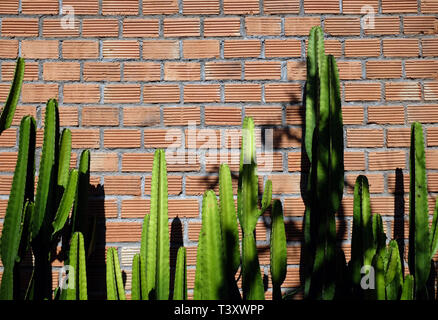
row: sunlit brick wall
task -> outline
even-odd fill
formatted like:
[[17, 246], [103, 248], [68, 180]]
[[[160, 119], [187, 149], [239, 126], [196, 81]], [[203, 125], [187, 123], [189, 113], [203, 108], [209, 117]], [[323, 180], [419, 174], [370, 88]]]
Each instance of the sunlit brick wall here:
[[[129, 291], [132, 255], [139, 250], [142, 218], [149, 210], [152, 160], [155, 148], [173, 146], [183, 150], [177, 161], [169, 161], [169, 214], [173, 245], [183, 242], [188, 249], [189, 287], [193, 288], [196, 247], [200, 223], [201, 194], [208, 188], [218, 189], [219, 153], [234, 147], [226, 158], [234, 171], [238, 168], [239, 146], [231, 142], [238, 136], [243, 116], [252, 116], [263, 133], [273, 128], [274, 150], [269, 157], [273, 165], [260, 164], [260, 185], [270, 177], [273, 181], [274, 197], [282, 200], [287, 223], [289, 264], [285, 289], [299, 286], [299, 250], [304, 207], [300, 191], [301, 170], [307, 171], [306, 163], [301, 164], [301, 142], [304, 111], [302, 104], [303, 87], [306, 76], [306, 43], [309, 30], [313, 25], [321, 25], [326, 33], [326, 53], [335, 55], [340, 70], [345, 138], [345, 193], [338, 222], [338, 235], [349, 261], [349, 242], [351, 231], [353, 186], [357, 175], [365, 173], [371, 182], [372, 212], [383, 214], [388, 237], [407, 237], [407, 220], [409, 126], [413, 120], [424, 123], [427, 151], [427, 164], [431, 208], [438, 189], [438, 0], [92, 0], [0, 0], [0, 18], [1, 102], [7, 96], [17, 54], [26, 58], [25, 82], [13, 127], [2, 134], [0, 140], [0, 216], [3, 220], [17, 155], [18, 123], [26, 113], [35, 116], [41, 128], [46, 100], [55, 96], [59, 100], [61, 125], [72, 130], [74, 149], [71, 166], [76, 165], [80, 151], [85, 148], [91, 149], [92, 189], [89, 214], [99, 216], [98, 246], [89, 266], [90, 289], [95, 297], [104, 293], [104, 246], [117, 246], [127, 278], [126, 286]], [[257, 237], [264, 275], [269, 276], [269, 219], [267, 214], [257, 225]], [[267, 156], [259, 138], [259, 156]], [[41, 147], [42, 129], [36, 140]], [[190, 137], [194, 125], [197, 131]]]

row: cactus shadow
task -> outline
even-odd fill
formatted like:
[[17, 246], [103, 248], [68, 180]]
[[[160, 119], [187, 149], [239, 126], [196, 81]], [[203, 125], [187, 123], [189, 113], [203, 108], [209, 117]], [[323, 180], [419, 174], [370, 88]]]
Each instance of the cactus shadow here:
[[[406, 222], [405, 219], [405, 194], [404, 177], [402, 169], [398, 168], [395, 171], [395, 177], [394, 200], [394, 220], [393, 237], [397, 242], [399, 250], [401, 261], [405, 261], [403, 253], [405, 252], [405, 236], [406, 238], [405, 229]], [[404, 274], [404, 267], [402, 271]]]
[[170, 295], [169, 299], [173, 298], [174, 287], [175, 275], [177, 256], [179, 248], [184, 246], [183, 234], [183, 230], [182, 223], [178, 216], [173, 219], [171, 223], [170, 238]]

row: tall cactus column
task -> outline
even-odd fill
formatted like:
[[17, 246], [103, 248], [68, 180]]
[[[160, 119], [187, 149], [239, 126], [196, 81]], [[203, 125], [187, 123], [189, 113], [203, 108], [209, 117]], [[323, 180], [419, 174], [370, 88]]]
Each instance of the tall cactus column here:
[[324, 299], [333, 299], [335, 295], [336, 253], [336, 234], [335, 215], [339, 208], [343, 193], [344, 181], [343, 150], [343, 128], [338, 71], [336, 61], [332, 55], [325, 56], [323, 33], [321, 27], [313, 27], [310, 32], [308, 47], [306, 97], [306, 123], [305, 142], [306, 152], [310, 161], [311, 165], [308, 187], [304, 235], [305, 239], [305, 249], [307, 268], [305, 272], [305, 296], [309, 298]]

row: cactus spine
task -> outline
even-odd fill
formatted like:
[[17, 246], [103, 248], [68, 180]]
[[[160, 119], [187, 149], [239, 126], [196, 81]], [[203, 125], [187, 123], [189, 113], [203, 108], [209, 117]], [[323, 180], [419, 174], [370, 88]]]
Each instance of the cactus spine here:
[[168, 195], [166, 163], [164, 150], [157, 150], [154, 155], [154, 159], [152, 175], [151, 191], [150, 214], [147, 236], [146, 265], [147, 294], [150, 299], [166, 300], [169, 299], [169, 289], [170, 267], [169, 260], [170, 256], [169, 251], [168, 211]]
[[258, 209], [258, 185], [256, 155], [254, 128], [254, 122], [252, 118], [246, 117], [243, 122], [242, 143], [242, 147], [240, 155], [239, 181], [238, 185], [237, 200], [238, 208], [237, 212], [243, 235], [242, 254], [242, 280], [243, 298], [249, 300], [259, 300], [264, 299], [264, 290], [259, 261], [254, 233], [258, 218], [270, 206], [272, 199], [272, 183], [269, 179], [265, 185], [265, 190], [262, 201], [262, 208]]
[[272, 207], [271, 218], [270, 254], [270, 266], [273, 288], [273, 300], [280, 300], [282, 296], [281, 291], [281, 286], [285, 279], [287, 267], [287, 245], [285, 227], [283, 217], [283, 213], [281, 201], [275, 200]]
[[180, 247], [177, 254], [177, 258], [174, 285], [173, 300], [187, 300], [187, 283], [186, 260], [186, 250], [184, 247]]
[[194, 299], [211, 300], [228, 299], [228, 294], [225, 259], [221, 232], [221, 228], [219, 210], [216, 196], [213, 190], [208, 190], [204, 193], [202, 205], [202, 225], [198, 243], [197, 261], [195, 278]]
[[414, 276], [415, 282], [415, 296], [418, 300], [428, 298], [428, 294], [426, 285], [429, 278], [432, 258], [436, 251], [437, 246], [436, 231], [437, 209], [434, 213], [434, 222], [432, 231], [429, 230], [429, 216], [428, 211], [426, 166], [422, 125], [418, 122], [414, 122], [411, 127], [410, 164], [410, 182], [409, 205], [409, 253], [408, 260], [410, 272]]
[[323, 32], [320, 27], [313, 27], [310, 31], [307, 62], [306, 113], [305, 147], [311, 166], [308, 188], [305, 223], [305, 250], [306, 254], [305, 287], [305, 297], [328, 300], [333, 299], [335, 295], [336, 253], [336, 238], [335, 215], [342, 199], [344, 182], [343, 149], [343, 130], [338, 70], [334, 57], [325, 55]]
[[15, 169], [12, 186], [6, 211], [5, 219], [2, 232], [1, 253], [2, 262], [4, 267], [0, 292], [1, 299], [13, 299], [14, 295], [14, 290], [13, 286], [14, 280], [14, 271], [15, 263], [20, 260], [19, 252], [20, 242], [22, 235], [21, 233], [27, 206], [25, 206], [26, 201], [33, 199], [34, 163], [35, 138], [36, 132], [35, 120], [31, 116], [27, 116], [22, 119], [20, 126], [20, 135], [18, 157]]
[[107, 292], [107, 300], [126, 300], [122, 276], [117, 250], [116, 248], [109, 248], [107, 252], [106, 276]]
[[14, 73], [13, 80], [7, 99], [0, 116], [0, 134], [11, 126], [21, 91], [23, 79], [24, 77], [25, 63], [24, 59], [19, 57], [16, 62], [16, 65]]

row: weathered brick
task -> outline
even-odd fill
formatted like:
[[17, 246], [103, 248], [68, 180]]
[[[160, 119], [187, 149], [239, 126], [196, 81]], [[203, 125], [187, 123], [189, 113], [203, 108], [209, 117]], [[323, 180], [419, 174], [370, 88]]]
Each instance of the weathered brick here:
[[124, 0], [123, 2], [116, 0], [102, 0], [102, 14], [105, 15], [137, 15], [139, 10], [139, 1], [137, 0]]
[[140, 126], [144, 127], [157, 125], [160, 121], [160, 110], [156, 107], [142, 107], [136, 106], [138, 107], [123, 107], [123, 122], [124, 126]]
[[196, 62], [166, 62], [164, 65], [164, 80], [169, 81], [193, 81], [200, 80], [200, 64]]
[[124, 81], [159, 81], [161, 78], [161, 67], [160, 63], [154, 62], [125, 62], [124, 67]]
[[259, 14], [260, 10], [259, 9], [259, 1], [257, 0], [225, 0], [223, 1], [224, 13], [226, 14], [230, 14], [234, 15], [243, 14], [241, 15], [248, 14], [250, 15]]
[[56, 0], [22, 0], [21, 4], [22, 8], [22, 13], [25, 14], [58, 14], [59, 12], [59, 2]]
[[245, 80], [281, 80], [281, 63], [276, 61], [267, 61], [263, 62], [253, 61], [245, 61]]
[[240, 19], [232, 17], [228, 18], [204, 18], [204, 36], [209, 37], [240, 36]]
[[157, 59], [159, 60], [164, 59], [175, 59], [179, 58], [179, 45], [177, 41], [169, 40], [156, 40], [152, 41], [143, 41], [143, 59]]
[[184, 86], [184, 101], [193, 103], [216, 102], [220, 102], [220, 88], [218, 84], [188, 84]]
[[120, 76], [120, 63], [112, 62], [85, 62], [83, 69], [83, 77], [84, 81], [120, 81], [121, 77]]
[[99, 43], [94, 41], [72, 40], [65, 40], [62, 44], [62, 54], [63, 58], [68, 59], [94, 59], [98, 58], [99, 54]]
[[102, 50], [104, 59], [105, 58], [124, 59], [128, 59], [139, 58], [139, 45], [138, 41], [128, 40], [103, 40], [103, 48]]
[[104, 97], [105, 103], [139, 103], [140, 101], [141, 90], [140, 85], [132, 84], [107, 84], [104, 89]]
[[265, 0], [263, 1], [264, 9], [264, 13], [267, 14], [280, 14], [293, 13], [298, 14], [300, 9], [300, 1], [298, 0]]
[[81, 124], [84, 126], [119, 126], [119, 110], [117, 107], [93, 106], [82, 107], [82, 120]]
[[174, 14], [178, 13], [178, 1], [176, 0], [163, 0], [159, 1], [153, 0], [143, 0], [143, 14], [146, 15], [172, 14]]
[[356, 35], [356, 36], [360, 35], [360, 31], [361, 27], [359, 18], [342, 18], [335, 17], [331, 18], [325, 18], [324, 30], [329, 34], [335, 36], [351, 36]]
[[64, 103], [96, 103], [100, 101], [100, 90], [99, 85], [95, 84], [65, 84], [63, 92], [63, 99]]
[[43, 66], [43, 79], [46, 81], [80, 81], [80, 64], [77, 62], [46, 62]]
[[184, 1], [183, 2], [183, 14], [192, 15], [201, 14], [219, 14], [219, 0], [186, 0]]
[[205, 79], [208, 80], [232, 79], [236, 80], [240, 80], [242, 72], [242, 67], [240, 62], [205, 62]]
[[108, 129], [104, 131], [104, 148], [139, 148], [141, 144], [141, 134], [140, 130], [126, 129]]
[[164, 37], [195, 37], [200, 35], [200, 22], [199, 18], [165, 18], [163, 23]]

